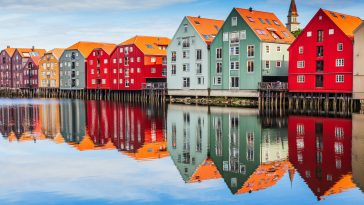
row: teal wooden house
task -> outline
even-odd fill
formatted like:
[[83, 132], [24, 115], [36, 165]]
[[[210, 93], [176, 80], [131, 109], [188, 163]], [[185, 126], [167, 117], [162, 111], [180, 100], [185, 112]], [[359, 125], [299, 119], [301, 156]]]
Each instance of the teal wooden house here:
[[295, 39], [294, 37], [281, 21], [277, 17], [274, 13], [258, 11], [253, 10], [252, 8], [248, 9], [234, 8], [228, 17], [217, 35], [211, 45], [210, 60], [210, 80], [211, 96], [246, 97], [254, 97], [258, 96], [258, 86], [260, 82], [287, 82], [289, 54], [287, 50], [290, 45]]

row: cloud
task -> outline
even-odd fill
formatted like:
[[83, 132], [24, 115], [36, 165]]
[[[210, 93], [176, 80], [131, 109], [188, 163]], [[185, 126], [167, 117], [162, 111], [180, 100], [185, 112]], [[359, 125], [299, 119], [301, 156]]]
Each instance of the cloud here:
[[60, 11], [64, 12], [77, 11], [84, 10], [82, 11], [99, 10], [97, 11], [104, 10], [120, 11], [125, 10], [148, 9], [182, 3], [189, 3], [195, 0], [137, 0], [139, 1], [131, 0], [73, 0], [52, 1], [36, 0], [0, 0], [0, 4], [2, 8], [6, 10], [17, 11], [48, 11]]

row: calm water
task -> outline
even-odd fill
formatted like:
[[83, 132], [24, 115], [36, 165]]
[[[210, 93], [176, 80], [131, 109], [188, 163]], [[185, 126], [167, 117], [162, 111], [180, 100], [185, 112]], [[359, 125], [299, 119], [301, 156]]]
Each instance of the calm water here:
[[170, 105], [164, 108], [131, 105], [103, 101], [0, 99], [0, 204], [143, 204], [288, 204], [364, 204], [364, 131], [364, 116], [354, 115], [350, 118], [335, 118], [300, 116], [276, 117], [259, 117], [257, 110], [247, 109]]

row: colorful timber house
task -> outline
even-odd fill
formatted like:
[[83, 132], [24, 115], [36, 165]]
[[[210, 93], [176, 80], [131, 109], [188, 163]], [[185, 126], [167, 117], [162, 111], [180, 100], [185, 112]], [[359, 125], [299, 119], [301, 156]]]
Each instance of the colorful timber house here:
[[1, 54], [0, 69], [0, 87], [3, 88], [11, 88], [12, 86], [11, 75], [12, 77], [12, 69], [11, 71], [12, 65], [12, 58], [16, 48], [12, 48], [9, 46], [7, 46], [7, 48], [1, 51], [0, 56]]
[[354, 31], [362, 22], [361, 18], [327, 10], [320, 9], [308, 24], [289, 49], [290, 56], [289, 61], [289, 92], [296, 93], [311, 93], [331, 95], [344, 94], [351, 94], [353, 90], [353, 81]]
[[251, 9], [234, 8], [231, 12], [217, 35], [211, 45], [210, 60], [210, 78], [211, 96], [242, 97], [257, 97], [260, 82], [287, 82], [288, 64], [289, 55], [287, 49], [295, 38], [275, 14], [269, 12], [257, 11]]
[[111, 44], [96, 42], [79, 42], [67, 48], [63, 53], [60, 59], [60, 90], [75, 90], [80, 91], [86, 89], [86, 72], [87, 68], [86, 59], [95, 48], [99, 48]]
[[355, 40], [354, 47], [354, 61], [353, 82], [353, 99], [364, 100], [364, 88], [363, 84], [364, 80], [364, 32], [364, 21], [354, 32], [354, 42]]
[[27, 58], [27, 60], [23, 68], [23, 72], [18, 74], [21, 76], [20, 79], [24, 79], [20, 81], [20, 88], [34, 90], [35, 92], [38, 88], [38, 78], [39, 62], [41, 57], [39, 56], [32, 56], [29, 58]]
[[210, 46], [224, 22], [223, 20], [219, 20], [196, 17], [186, 16], [182, 21], [167, 49], [167, 66], [168, 64], [167, 78], [168, 94], [174, 96], [208, 96], [208, 92], [210, 79], [209, 70]]
[[112, 52], [116, 46], [115, 44], [104, 44], [100, 46], [102, 47], [96, 48], [94, 49], [87, 58], [86, 68], [86, 82], [87, 82], [86, 86], [88, 90], [110, 90], [111, 88], [111, 75], [112, 75], [111, 71], [111, 67], [110, 56]]
[[111, 55], [111, 89], [114, 90], [135, 91], [139, 91], [151, 86], [160, 86], [164, 89], [167, 75], [166, 54], [167, 56], [166, 49], [171, 40], [165, 37], [145, 36], [136, 36], [119, 44], [114, 50]]
[[45, 53], [41, 58], [39, 62], [39, 70], [38, 75], [39, 81], [38, 79], [40, 89], [59, 89], [60, 85], [60, 77], [59, 75], [60, 71], [59, 64], [59, 60], [64, 50], [63, 48], [55, 48]]

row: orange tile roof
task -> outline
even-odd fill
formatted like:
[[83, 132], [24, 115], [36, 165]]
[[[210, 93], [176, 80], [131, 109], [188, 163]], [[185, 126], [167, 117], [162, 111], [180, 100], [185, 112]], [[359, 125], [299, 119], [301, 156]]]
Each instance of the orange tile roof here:
[[98, 47], [93, 50], [100, 49], [102, 49], [104, 51], [109, 55], [112, 53], [116, 46], [116, 44], [104, 44], [100, 47]]
[[332, 11], [321, 9], [340, 29], [344, 32], [347, 36], [352, 38], [354, 35], [354, 31], [362, 24], [362, 20], [358, 17], [340, 13]]
[[164, 141], [162, 142], [146, 143], [134, 153], [135, 152], [126, 152], [128, 151], [123, 152], [123, 153], [132, 158], [136, 160], [145, 160], [158, 159], [163, 158], [169, 156], [169, 152], [167, 150], [167, 142]]
[[330, 196], [329, 195], [341, 193], [349, 189], [356, 188], [356, 185], [353, 183], [352, 178], [352, 174], [349, 174], [345, 175], [337, 182], [328, 190], [324, 193], [322, 197], [320, 197], [321, 199], [326, 196]]
[[11, 58], [15, 52], [16, 48], [8, 48], [4, 49]]
[[113, 44], [98, 42], [85, 42], [81, 41], [74, 44], [66, 49], [64, 50], [76, 50], [80, 51], [82, 55], [86, 58], [87, 58], [94, 49], [97, 48], [104, 47], [102, 46], [115, 45]]
[[[291, 33], [285, 26], [278, 18], [274, 13], [259, 11], [240, 8], [235, 8], [236, 10], [244, 20], [255, 33], [260, 40], [266, 42], [291, 44], [295, 39]], [[278, 38], [275, 38], [274, 35], [278, 35]], [[261, 31], [263, 33], [258, 33]]]
[[187, 16], [187, 19], [199, 34], [201, 37], [208, 45], [212, 43], [213, 40], [218, 33], [222, 26], [223, 26], [224, 22], [223, 20], [210, 19], [197, 17]]
[[52, 54], [55, 58], [59, 59], [63, 53], [65, 49], [63, 48], [55, 48], [51, 50], [45, 53], [48, 54]]
[[246, 193], [253, 191], [257, 191], [262, 190], [275, 185], [284, 175], [290, 168], [293, 168], [291, 164], [288, 160], [284, 161], [278, 162], [273, 162], [266, 164], [261, 164], [238, 191], [237, 194], [241, 194]]
[[146, 55], [165, 55], [167, 54], [166, 50], [163, 50], [158, 47], [161, 46], [168, 46], [171, 40], [170, 39], [166, 37], [148, 36], [134, 36], [134, 37], [127, 40], [121, 43], [120, 45], [135, 45]]
[[41, 58], [41, 56], [32, 56], [31, 58], [36, 65], [38, 66], [39, 64], [39, 62]]
[[8, 138], [9, 142], [17, 141], [18, 140], [15, 133], [12, 131], [8, 134]]
[[65, 142], [65, 140], [61, 133], [59, 133], [54, 137], [53, 141], [54, 140], [56, 144], [61, 144]]
[[16, 48], [22, 57], [28, 57], [30, 56], [25, 56], [24, 53], [37, 52], [41, 58], [45, 53], [47, 51], [44, 49], [37, 49], [37, 48], [33, 50], [32, 48]]
[[189, 183], [200, 182], [206, 180], [217, 179], [221, 178], [221, 176], [214, 163], [210, 158], [207, 158], [197, 169], [193, 175], [191, 177], [188, 182]]

